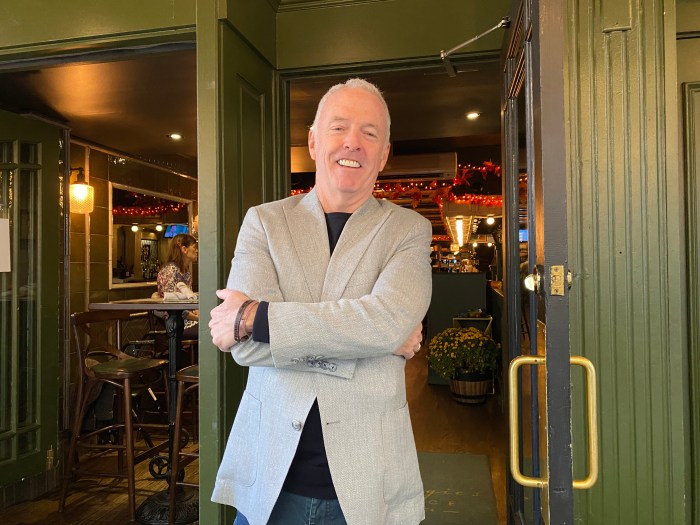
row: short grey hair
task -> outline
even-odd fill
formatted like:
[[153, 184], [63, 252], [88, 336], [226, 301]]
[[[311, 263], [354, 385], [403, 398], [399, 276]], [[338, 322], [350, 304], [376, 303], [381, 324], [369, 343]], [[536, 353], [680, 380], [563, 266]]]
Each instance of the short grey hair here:
[[360, 89], [375, 95], [380, 101], [384, 109], [385, 114], [386, 132], [386, 142], [389, 143], [391, 122], [388, 106], [379, 88], [374, 84], [361, 78], [350, 78], [347, 81], [333, 85], [323, 96], [319, 102], [313, 123], [311, 129], [315, 130], [319, 117], [329, 96], [338, 91], [349, 88], [356, 89]]

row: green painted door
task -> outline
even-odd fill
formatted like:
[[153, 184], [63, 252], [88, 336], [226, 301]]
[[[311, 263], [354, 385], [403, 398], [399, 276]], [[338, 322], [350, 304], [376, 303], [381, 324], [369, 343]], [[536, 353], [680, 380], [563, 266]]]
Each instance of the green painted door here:
[[[200, 313], [205, 320], [211, 310], [218, 302], [214, 290], [225, 287], [239, 229], [247, 208], [280, 197], [273, 154], [274, 140], [274, 113], [277, 103], [274, 94], [274, 70], [227, 21], [213, 21], [214, 9], [211, 13], [199, 8], [197, 52], [199, 92], [198, 100], [199, 156], [199, 240], [201, 248], [199, 265]], [[200, 450], [200, 523], [223, 524], [233, 522], [233, 509], [210, 502], [216, 473], [245, 385], [247, 370], [235, 364], [230, 356], [213, 347], [207, 331], [200, 334], [200, 418], [209, 417], [209, 421], [200, 425], [200, 440], [208, 445]], [[206, 327], [206, 322], [201, 322], [199, 327]], [[199, 2], [203, 7], [210, 2]]]
[[11, 271], [0, 273], [0, 485], [8, 485], [54, 468], [56, 458], [60, 377], [59, 294], [61, 283], [60, 221], [59, 132], [54, 126], [0, 111], [0, 202], [2, 209], [0, 217], [9, 219]]
[[[574, 506], [572, 469], [571, 400], [568, 285], [567, 193], [563, 63], [565, 5], [555, 0], [523, 0], [514, 2], [511, 12], [512, 25], [504, 52], [504, 146], [506, 230], [505, 249], [506, 254], [507, 342], [510, 365], [509, 374], [510, 474], [507, 487], [509, 524], [573, 524]], [[527, 229], [527, 242], [519, 242], [518, 229]]]

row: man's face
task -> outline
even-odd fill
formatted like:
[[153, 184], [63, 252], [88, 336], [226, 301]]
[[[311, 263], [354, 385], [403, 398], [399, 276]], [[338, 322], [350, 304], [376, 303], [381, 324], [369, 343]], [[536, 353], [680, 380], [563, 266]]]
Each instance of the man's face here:
[[[322, 203], [327, 212], [334, 211], [353, 211], [371, 196], [378, 173], [384, 168], [389, 154], [389, 147], [386, 125], [386, 115], [381, 101], [373, 94], [364, 90], [355, 88], [343, 88], [329, 96], [324, 105], [315, 126], [309, 133], [309, 151], [316, 164], [316, 186]], [[327, 209], [327, 203], [334, 209]]]

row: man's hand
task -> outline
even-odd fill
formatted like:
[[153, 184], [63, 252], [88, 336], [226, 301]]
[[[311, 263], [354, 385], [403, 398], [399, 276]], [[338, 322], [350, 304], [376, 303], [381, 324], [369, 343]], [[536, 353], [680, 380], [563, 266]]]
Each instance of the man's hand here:
[[409, 336], [405, 342], [396, 350], [392, 354], [403, 357], [407, 360], [411, 359], [420, 349], [422, 338], [422, 324], [419, 324]]
[[211, 310], [211, 319], [208, 325], [210, 329], [213, 343], [222, 351], [227, 352], [235, 344], [234, 335], [234, 325], [238, 311], [242, 304], [250, 298], [239, 291], [230, 289], [216, 290], [216, 294], [223, 302]]

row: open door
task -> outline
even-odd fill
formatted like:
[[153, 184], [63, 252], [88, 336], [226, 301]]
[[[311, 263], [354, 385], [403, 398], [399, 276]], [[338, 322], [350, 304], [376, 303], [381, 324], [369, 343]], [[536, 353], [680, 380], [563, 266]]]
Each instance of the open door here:
[[[574, 364], [585, 367], [591, 397], [594, 392], [595, 372], [586, 359], [570, 357], [569, 334], [566, 157], [563, 62], [565, 5], [560, 2], [549, 0], [516, 0], [511, 10], [512, 24], [504, 51], [504, 97], [503, 101], [505, 233], [507, 318], [508, 333], [506, 338], [510, 365], [508, 372], [510, 444], [510, 472], [507, 489], [508, 520], [510, 524], [573, 523], [574, 488], [588, 488], [595, 482], [597, 467], [595, 427], [590, 427], [589, 452], [589, 476], [576, 482], [572, 476], [570, 366]], [[588, 400], [589, 420], [594, 423], [595, 397]], [[519, 229], [528, 233], [519, 237]]]
[[59, 292], [61, 285], [60, 217], [59, 130], [48, 124], [0, 111], [0, 216], [9, 219], [11, 271], [0, 273], [0, 485], [8, 485], [44, 472], [50, 474], [56, 461], [60, 376], [59, 372], [60, 350], [59, 324], [60, 314]]

